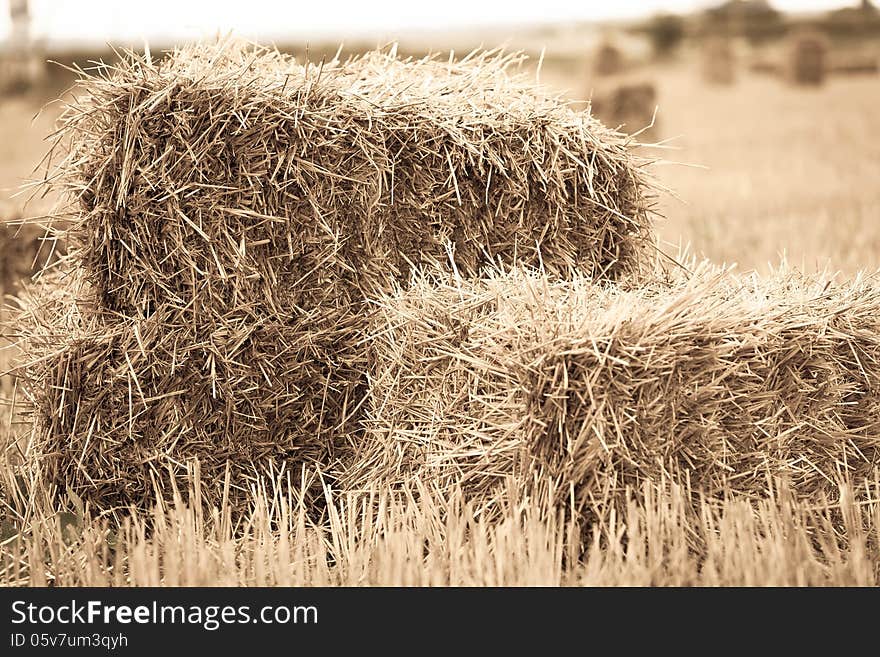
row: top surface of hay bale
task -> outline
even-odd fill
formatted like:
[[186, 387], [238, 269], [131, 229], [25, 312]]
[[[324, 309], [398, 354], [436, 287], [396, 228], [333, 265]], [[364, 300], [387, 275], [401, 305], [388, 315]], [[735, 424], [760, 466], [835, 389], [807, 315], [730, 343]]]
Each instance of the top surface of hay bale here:
[[494, 53], [475, 54], [459, 61], [399, 60], [394, 54], [374, 53], [346, 62], [302, 65], [276, 51], [232, 44], [194, 46], [157, 61], [131, 55], [85, 80], [87, 92], [67, 108], [58, 141], [68, 152], [58, 166], [58, 182], [80, 205], [68, 236], [104, 306], [130, 314], [146, 314], [156, 303], [229, 305], [250, 302], [306, 309], [359, 294], [406, 276], [413, 263], [450, 260], [463, 272], [474, 272], [490, 261], [544, 266], [550, 272], [567, 272], [573, 265], [594, 276], [624, 276], [644, 269], [651, 197], [643, 162], [630, 153], [628, 139], [544, 92], [512, 70], [520, 58]]

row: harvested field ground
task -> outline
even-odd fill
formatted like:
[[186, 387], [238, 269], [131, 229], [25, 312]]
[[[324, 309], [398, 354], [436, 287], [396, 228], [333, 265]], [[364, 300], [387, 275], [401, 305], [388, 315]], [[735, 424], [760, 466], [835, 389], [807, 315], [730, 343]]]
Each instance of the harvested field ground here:
[[[735, 477], [706, 494], [684, 476], [671, 481], [659, 465], [649, 480], [621, 478], [614, 487], [592, 490], [591, 504], [609, 511], [588, 518], [571, 510], [582, 502], [573, 488], [546, 486], [524, 492], [515, 480], [500, 477], [494, 488], [497, 503], [492, 518], [468, 492], [466, 484], [441, 487], [430, 477], [411, 477], [392, 494], [382, 487], [343, 494], [312, 471], [289, 471], [250, 480], [245, 513], [222, 502], [213, 510], [184, 504], [216, 485], [190, 466], [174, 502], [122, 520], [95, 518], [75, 492], [37, 487], [20, 476], [27, 430], [7, 414], [1, 431], [5, 441], [0, 488], [0, 585], [796, 585], [877, 585], [880, 581], [880, 465], [858, 439], [816, 470], [803, 463], [793, 470], [810, 483], [810, 496], [799, 495], [798, 482], [786, 481], [750, 462], [747, 486]], [[880, 78], [834, 76], [821, 87], [803, 89], [741, 70], [732, 86], [705, 86], [697, 66], [677, 64], [642, 72], [657, 85], [661, 138], [676, 138], [648, 153], [668, 161], [655, 168], [660, 181], [679, 198], [661, 198], [658, 230], [666, 252], [680, 258], [680, 252], [765, 275], [786, 264], [809, 273], [831, 270], [843, 286], [861, 270], [869, 287], [880, 262], [880, 144], [870, 136], [880, 133]], [[16, 101], [2, 104], [0, 186], [13, 186], [41, 157], [52, 113], [31, 124], [34, 104]], [[549, 62], [541, 79], [560, 89], [578, 89], [584, 82]], [[803, 427], [803, 435], [822, 447], [822, 432], [835, 422], [827, 409], [827, 422]], [[324, 498], [325, 512], [317, 519], [306, 502], [318, 489]], [[857, 352], [846, 368], [857, 373], [862, 365]], [[722, 474], [727, 463], [700, 463]], [[798, 342], [780, 334], [781, 349]], [[621, 450], [622, 468], [635, 452]], [[840, 337], [842, 349], [853, 340]]]
[[875, 270], [880, 263], [880, 141], [868, 137], [880, 128], [880, 115], [874, 110], [880, 97], [880, 77], [832, 77], [821, 88], [796, 88], [775, 79], [743, 73], [737, 83], [728, 87], [703, 87], [691, 71], [671, 71], [661, 77], [659, 100], [666, 138], [679, 136], [665, 158], [708, 168], [665, 166], [658, 175], [681, 200], [667, 199], [662, 206], [667, 219], [659, 228], [664, 241], [690, 243], [692, 252], [718, 262], [737, 263], [740, 269], [766, 272], [784, 257], [791, 265], [811, 271], [828, 267], [850, 275], [860, 269]]

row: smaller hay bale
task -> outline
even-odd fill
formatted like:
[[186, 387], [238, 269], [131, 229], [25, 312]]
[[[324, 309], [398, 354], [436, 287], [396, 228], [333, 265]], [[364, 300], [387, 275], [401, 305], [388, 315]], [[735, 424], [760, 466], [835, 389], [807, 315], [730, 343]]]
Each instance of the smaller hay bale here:
[[379, 301], [372, 333], [365, 431], [340, 482], [355, 491], [380, 487], [402, 490], [414, 478], [443, 490], [460, 483], [473, 504], [488, 515], [499, 506], [507, 481], [515, 480], [532, 496], [543, 497], [542, 485], [559, 492], [560, 508], [574, 502], [586, 517], [626, 503], [627, 490], [639, 490], [646, 480], [686, 483], [699, 494], [719, 497], [733, 492], [758, 497], [767, 495], [770, 479], [786, 479], [797, 496], [814, 499], [836, 495], [835, 483], [842, 474], [858, 481], [870, 476], [880, 453], [880, 318], [880, 285], [871, 278], [836, 284], [823, 278], [781, 273], [767, 279], [741, 277], [704, 267], [691, 280], [627, 291], [581, 279], [556, 284], [541, 276], [515, 272], [476, 282], [424, 280]]
[[720, 38], [710, 38], [704, 45], [702, 53], [702, 72], [704, 81], [716, 85], [729, 85], [734, 83], [736, 79], [736, 57], [732, 45], [728, 39]]
[[792, 36], [789, 47], [789, 77], [794, 84], [808, 86], [817, 86], [823, 83], [827, 74], [829, 46], [827, 36], [817, 31], [810, 30], [798, 32]]
[[594, 64], [593, 69], [595, 74], [599, 76], [606, 76], [618, 74], [624, 69], [624, 56], [621, 49], [611, 42], [606, 40], [599, 45], [594, 56]]

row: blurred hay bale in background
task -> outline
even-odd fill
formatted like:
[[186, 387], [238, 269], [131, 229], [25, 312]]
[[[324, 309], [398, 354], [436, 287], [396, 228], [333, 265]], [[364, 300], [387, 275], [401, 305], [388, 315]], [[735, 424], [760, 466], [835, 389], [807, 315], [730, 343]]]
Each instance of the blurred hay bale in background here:
[[625, 62], [622, 50], [612, 42], [608, 40], [603, 40], [596, 49], [594, 57], [593, 72], [598, 76], [607, 76], [617, 74], [623, 71]]
[[590, 101], [591, 113], [608, 125], [631, 134], [639, 131], [641, 141], [659, 133], [659, 125], [656, 120], [655, 113], [657, 106], [657, 94], [655, 85], [648, 81], [618, 84], [601, 93], [594, 93]]
[[32, 89], [45, 83], [47, 78], [45, 55], [38, 52], [14, 52], [8, 51], [0, 51], [0, 97], [20, 95], [26, 93]]
[[427, 264], [474, 276], [489, 264], [541, 266], [557, 278], [577, 268], [599, 279], [637, 280], [654, 269], [650, 215], [653, 194], [643, 160], [632, 153], [629, 139], [542, 91], [515, 70], [519, 57], [477, 52], [460, 61], [404, 60], [379, 51], [345, 62], [303, 65], [273, 50], [223, 43], [190, 47], [159, 61], [132, 55], [84, 80], [87, 90], [62, 117], [58, 187], [72, 200], [68, 289], [51, 311], [38, 296], [29, 300], [18, 323], [29, 365], [21, 371], [35, 420], [34, 452], [47, 482], [70, 488], [102, 512], [130, 505], [145, 508], [180, 483], [192, 458], [201, 459], [205, 499], [218, 499], [229, 466], [234, 489], [246, 486], [247, 476], [271, 465], [332, 467], [355, 438], [367, 363], [362, 341], [369, 314], [367, 299], [408, 278], [413, 268]]
[[47, 233], [46, 227], [24, 221], [19, 217], [0, 220], [0, 284], [4, 295], [10, 294], [15, 295], [20, 291], [22, 284], [28, 282], [48, 265], [64, 256], [64, 245], [51, 233]]
[[842, 474], [858, 481], [869, 475], [880, 453], [880, 434], [876, 420], [880, 407], [880, 288], [874, 280], [860, 279], [845, 283], [781, 273], [765, 280], [702, 269], [690, 280], [657, 284], [626, 292], [582, 279], [555, 283], [539, 275], [515, 272], [473, 282], [426, 278], [381, 299], [372, 329], [370, 385], [365, 432], [343, 481], [351, 488], [399, 487], [412, 477], [442, 489], [460, 483], [477, 508], [490, 515], [500, 504], [511, 481], [540, 496], [531, 486], [556, 490], [561, 508], [574, 503], [585, 514], [600, 514], [625, 502], [626, 488], [638, 490], [646, 479], [686, 482], [707, 497], [735, 492], [761, 497], [774, 477], [787, 480], [798, 497], [835, 496], [834, 483]]
[[702, 73], [704, 81], [717, 85], [729, 85], [735, 82], [736, 76], [736, 56], [730, 40], [722, 37], [714, 37], [705, 39], [702, 48]]
[[789, 46], [789, 77], [792, 82], [799, 85], [821, 85], [824, 81], [827, 73], [829, 44], [826, 36], [816, 30], [803, 30], [797, 32], [790, 37]]

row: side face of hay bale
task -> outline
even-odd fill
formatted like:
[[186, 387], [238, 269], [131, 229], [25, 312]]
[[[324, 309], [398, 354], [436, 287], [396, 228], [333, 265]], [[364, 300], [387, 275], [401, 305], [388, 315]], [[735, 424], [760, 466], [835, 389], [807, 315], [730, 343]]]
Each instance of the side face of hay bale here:
[[[707, 285], [658, 298], [652, 306], [626, 295], [606, 306], [607, 318], [563, 337], [554, 351], [541, 359], [541, 367], [526, 366], [534, 427], [529, 433], [529, 448], [550, 464], [547, 468], [580, 488], [580, 501], [589, 506], [608, 487], [637, 486], [647, 478], [690, 481], [694, 488], [712, 496], [733, 490], [759, 496], [766, 490], [768, 475], [788, 479], [796, 493], [805, 497], [836, 492], [828, 487], [843, 462], [855, 480], [868, 474], [880, 442], [871, 414], [878, 410], [878, 398], [872, 393], [880, 370], [880, 344], [872, 334], [872, 309], [880, 298], [875, 288], [841, 289], [823, 298], [820, 285], [787, 291], [778, 283], [767, 288], [759, 285], [752, 290]], [[852, 309], [839, 323], [835, 313], [840, 306]]]
[[793, 83], [803, 85], [821, 85], [824, 81], [826, 76], [828, 63], [828, 42], [826, 37], [819, 32], [807, 31], [793, 35], [790, 46], [790, 76]]
[[132, 326], [89, 322], [72, 338], [55, 337], [49, 324], [39, 350], [51, 356], [33, 364], [26, 373], [28, 394], [32, 397], [35, 427], [35, 450], [42, 455], [40, 466], [45, 482], [72, 489], [98, 512], [133, 506], [146, 511], [156, 500], [156, 491], [185, 490], [190, 461], [198, 459], [203, 474], [203, 499], [219, 504], [227, 467], [232, 468], [232, 494], [242, 491], [248, 477], [282, 463], [297, 473], [302, 465], [330, 465], [346, 447], [343, 437], [352, 433], [353, 414], [362, 393], [358, 391], [363, 366], [355, 363], [357, 355], [345, 351], [347, 326], [315, 327], [269, 317], [226, 317], [212, 325], [190, 326], [182, 315], [163, 308]]
[[422, 280], [405, 291], [399, 291], [380, 300], [371, 325], [369, 391], [363, 420], [364, 431], [339, 482], [347, 490], [404, 490], [407, 484], [419, 479], [444, 490], [461, 489], [482, 515], [497, 512], [510, 486], [527, 479], [528, 466], [521, 442], [524, 400], [512, 372], [506, 370], [491, 348], [492, 336], [509, 332], [495, 309], [499, 301], [493, 290], [470, 288], [464, 295], [452, 286]]
[[[395, 342], [407, 363], [419, 363], [410, 378], [381, 365], [363, 453], [384, 455], [372, 462], [393, 463], [397, 478], [412, 463], [400, 455], [432, 452], [434, 461], [452, 460], [461, 478], [486, 472], [515, 474], [522, 481], [551, 482], [561, 505], [570, 504], [570, 492], [586, 514], [602, 505], [624, 503], [627, 488], [638, 491], [646, 479], [688, 482], [705, 495], [721, 495], [730, 491], [766, 495], [769, 477], [786, 478], [797, 496], [835, 495], [833, 482], [843, 470], [856, 481], [868, 475], [880, 451], [876, 414], [880, 409], [880, 344], [876, 315], [880, 292], [875, 284], [863, 282], [827, 287], [824, 281], [781, 276], [766, 283], [714, 275], [672, 289], [626, 293], [579, 282], [551, 285], [541, 278], [504, 280], [457, 287], [457, 298], [447, 290], [438, 292], [438, 307], [471, 308], [470, 321], [462, 325], [462, 313], [428, 315], [432, 318], [419, 325], [419, 314], [400, 311], [395, 321], [410, 338]], [[470, 418], [469, 431], [458, 434], [442, 429], [444, 415]], [[518, 454], [516, 460], [493, 459], [492, 444]], [[517, 389], [499, 403], [493, 391]], [[466, 348], [457, 347], [453, 336], [467, 334]], [[420, 466], [416, 470], [424, 479], [430, 471]]]
[[[153, 65], [135, 59], [88, 83], [91, 93], [65, 118], [71, 151], [65, 164], [67, 188], [81, 203], [82, 221], [70, 232], [105, 306], [130, 314], [143, 312], [150, 303], [257, 298], [304, 309], [346, 289], [379, 290], [395, 279], [405, 279], [412, 264], [449, 261], [449, 249], [460, 272], [475, 272], [489, 262], [521, 263], [563, 273], [576, 265], [595, 276], [624, 276], [644, 267], [644, 241], [648, 236], [650, 195], [641, 165], [628, 150], [626, 139], [505, 71], [515, 60], [486, 55], [455, 64], [434, 61], [402, 62], [389, 55], [375, 54], [346, 63], [304, 67], [277, 53], [228, 47], [224, 52], [184, 51]], [[283, 298], [278, 290], [294, 290], [304, 298]]]

